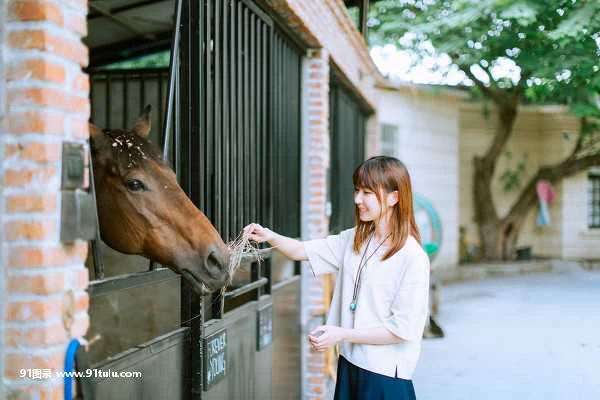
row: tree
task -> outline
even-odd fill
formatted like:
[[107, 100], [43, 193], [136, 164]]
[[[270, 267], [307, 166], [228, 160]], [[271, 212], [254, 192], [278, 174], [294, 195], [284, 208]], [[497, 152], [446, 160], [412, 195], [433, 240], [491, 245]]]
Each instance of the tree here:
[[[450, 57], [452, 65], [460, 69], [472, 85], [474, 95], [488, 99], [498, 111], [499, 121], [492, 141], [483, 155], [474, 157], [473, 195], [480, 240], [484, 257], [488, 259], [511, 259], [514, 255], [518, 236], [528, 213], [536, 203], [536, 183], [543, 179], [553, 183], [600, 163], [600, 152], [597, 146], [600, 116], [600, 2], [575, 0], [464, 0], [448, 1], [424, 0], [412, 1], [396, 0], [373, 3], [369, 16], [371, 44], [393, 43], [398, 47], [415, 52], [421, 60], [426, 57], [444, 54]], [[520, 105], [527, 102], [568, 104], [572, 112], [580, 118], [581, 126], [569, 156], [557, 164], [542, 166], [524, 186], [506, 215], [499, 216], [493, 201], [491, 185], [498, 160], [511, 136]], [[499, 72], [512, 64], [516, 72], [512, 75]]]

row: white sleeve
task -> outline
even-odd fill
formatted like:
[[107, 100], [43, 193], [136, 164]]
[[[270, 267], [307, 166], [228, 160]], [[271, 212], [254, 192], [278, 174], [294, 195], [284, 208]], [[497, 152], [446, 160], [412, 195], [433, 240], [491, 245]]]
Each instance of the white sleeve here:
[[430, 268], [429, 259], [424, 251], [419, 251], [419, 253], [412, 255], [403, 278], [402, 278], [391, 306], [390, 314], [383, 322], [384, 327], [400, 338], [409, 341], [420, 339], [422, 337], [429, 312], [429, 290]]
[[309, 240], [303, 242], [309, 263], [315, 276], [326, 273], [336, 273], [342, 265], [348, 237], [348, 230], [336, 235], [330, 235], [323, 239]]

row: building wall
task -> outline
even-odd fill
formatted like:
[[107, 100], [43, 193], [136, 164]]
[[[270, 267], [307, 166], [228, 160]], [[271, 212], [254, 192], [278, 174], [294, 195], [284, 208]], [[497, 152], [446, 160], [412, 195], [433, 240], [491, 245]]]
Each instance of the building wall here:
[[[396, 155], [408, 165], [413, 182], [413, 189], [431, 200], [440, 213], [443, 225], [444, 241], [440, 255], [434, 264], [434, 268], [450, 267], [458, 263], [459, 226], [465, 226], [468, 242], [478, 243], [477, 225], [474, 220], [472, 185], [473, 175], [473, 157], [484, 153], [492, 140], [497, 122], [497, 114], [491, 104], [470, 102], [458, 95], [431, 94], [424, 88], [404, 86], [377, 90], [379, 124], [395, 124], [400, 128]], [[493, 196], [499, 215], [503, 217], [516, 199], [522, 187], [541, 167], [562, 161], [570, 152], [578, 133], [579, 122], [562, 106], [522, 106], [516, 121], [513, 134], [507, 144], [505, 153], [500, 157], [492, 185]], [[539, 208], [533, 207], [519, 236], [518, 246], [531, 246], [536, 255], [563, 258], [600, 258], [600, 230], [588, 229], [588, 183], [587, 172], [582, 172], [554, 185], [555, 198], [549, 209], [552, 224], [540, 227], [535, 224]], [[504, 190], [500, 175], [506, 171], [515, 169], [521, 160], [526, 163], [519, 188], [508, 192]], [[513, 157], [508, 159], [507, 152]]]
[[442, 223], [443, 241], [441, 249], [432, 268], [446, 268], [458, 264], [459, 177], [459, 161], [458, 157], [459, 143], [459, 99], [456, 95], [439, 93], [438, 94], [406, 88], [392, 90], [386, 89], [377, 90], [377, 98], [379, 109], [379, 124], [398, 125], [398, 144], [395, 155], [404, 162], [410, 173], [414, 191], [424, 196], [431, 201], [440, 215]]
[[[570, 152], [578, 133], [578, 121], [563, 107], [551, 106], [547, 107], [523, 106], [520, 110], [513, 134], [508, 143], [506, 149], [513, 153], [513, 159], [509, 160], [504, 156], [500, 157], [493, 184], [493, 194], [500, 217], [505, 214], [517, 197], [518, 190], [507, 193], [503, 190], [499, 177], [508, 167], [513, 168], [527, 154], [526, 168], [523, 177], [523, 183], [527, 182], [541, 166], [552, 165], [564, 159]], [[600, 258], [600, 233], [587, 229], [587, 171], [568, 177], [554, 186], [555, 200], [550, 206], [551, 225], [540, 227], [535, 224], [538, 208], [534, 207], [529, 214], [518, 241], [518, 246], [532, 246], [534, 254], [551, 257], [570, 258]], [[460, 120], [460, 158], [461, 162], [460, 175], [460, 223], [467, 227], [468, 240], [477, 241], [477, 230], [473, 220], [472, 183], [472, 158], [474, 154], [483, 154], [492, 137], [497, 114], [491, 107], [487, 118], [481, 104], [464, 103], [461, 107]]]
[[[89, 115], [88, 80], [81, 68], [87, 64], [88, 52], [80, 40], [86, 31], [87, 0], [58, 1], [50, 0], [12, 0], [2, 2], [4, 22], [1, 86], [7, 101], [2, 108], [1, 147], [2, 190], [0, 203], [1, 239], [3, 267], [2, 313], [3, 317], [2, 389], [6, 397], [23, 399], [62, 398], [62, 382], [54, 373], [63, 368], [65, 350], [70, 338], [82, 338], [88, 327], [87, 271], [83, 265], [87, 252], [87, 242], [60, 243], [61, 171], [61, 149], [63, 140], [84, 143], [88, 136], [87, 121]], [[49, 369], [53, 376], [46, 379], [33, 379], [34, 369]], [[21, 369], [28, 371], [28, 377], [20, 377]]]

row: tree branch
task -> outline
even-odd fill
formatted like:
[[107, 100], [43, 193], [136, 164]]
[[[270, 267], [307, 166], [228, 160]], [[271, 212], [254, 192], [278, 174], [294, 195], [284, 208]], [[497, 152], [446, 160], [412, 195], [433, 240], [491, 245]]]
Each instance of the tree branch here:
[[596, 166], [600, 165], [600, 152], [595, 154], [589, 155], [581, 158], [571, 159], [570, 157], [559, 163], [552, 166], [541, 167], [538, 171], [529, 181], [525, 188], [521, 193], [519, 197], [513, 204], [506, 216], [501, 220], [506, 223], [525, 215], [537, 199], [537, 182], [541, 180], [547, 180], [553, 184], [561, 180], [584, 170], [592, 166]]
[[[496, 91], [492, 88], [487, 86], [480, 80], [474, 76], [470, 69], [470, 66], [466, 65], [459, 65], [459, 68], [466, 74], [469, 79], [473, 81], [476, 86], [487, 96], [492, 100], [497, 103], [503, 102], [503, 97]], [[491, 80], [491, 75], [490, 78]]]
[[[585, 137], [584, 132], [587, 125], [587, 118], [585, 117], [581, 117], [580, 120], [581, 121], [578, 138], [577, 137], [577, 142], [570, 155], [568, 159], [575, 159], [581, 150], [583, 146], [584, 138]], [[596, 142], [588, 143], [588, 147], [590, 147], [594, 145], [597, 141]]]

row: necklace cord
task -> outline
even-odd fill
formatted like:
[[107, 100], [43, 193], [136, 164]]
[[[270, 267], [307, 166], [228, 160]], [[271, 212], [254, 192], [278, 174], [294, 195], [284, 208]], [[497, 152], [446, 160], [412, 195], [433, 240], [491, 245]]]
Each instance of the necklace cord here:
[[363, 268], [365, 268], [369, 260], [379, 249], [391, 235], [391, 233], [387, 235], [385, 239], [381, 242], [365, 261], [363, 265], [363, 261], [367, 252], [369, 245], [371, 241], [374, 236], [374, 232], [370, 237], [364, 250], [363, 255], [359, 263], [359, 267], [357, 272], [357, 276], [355, 279], [354, 289], [353, 292], [352, 303], [356, 307], [356, 302], [360, 288]]

